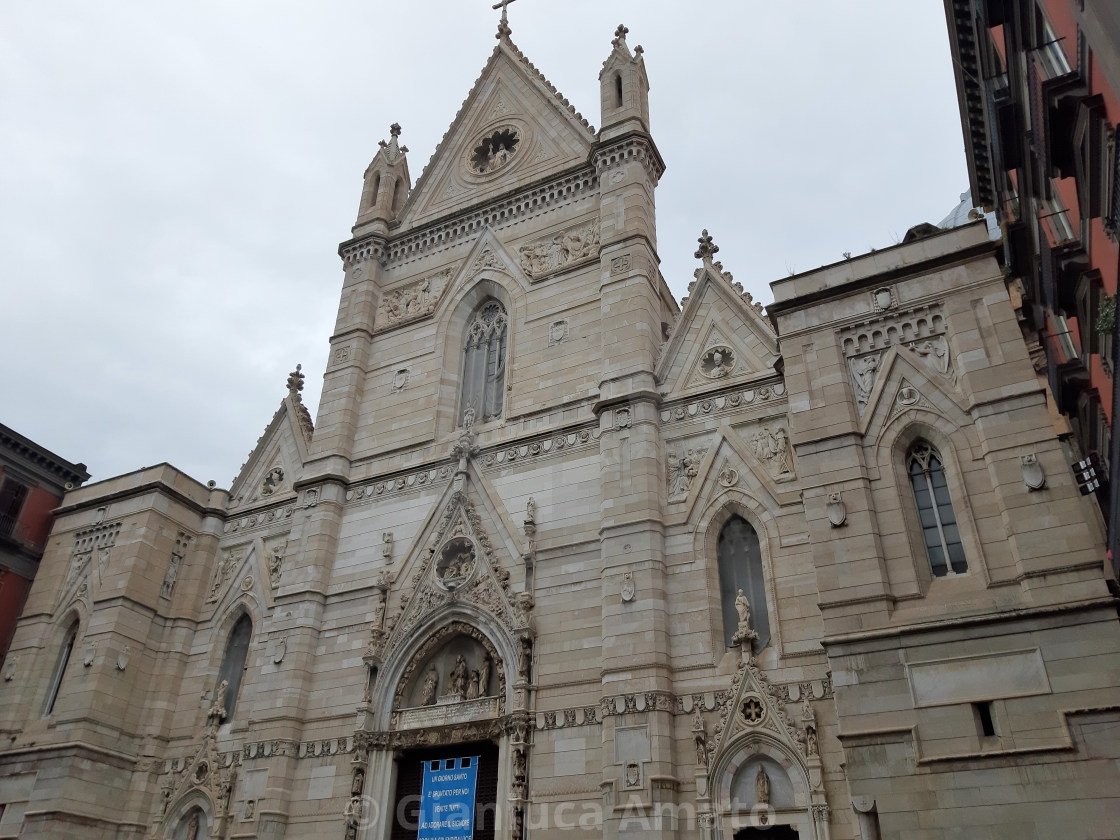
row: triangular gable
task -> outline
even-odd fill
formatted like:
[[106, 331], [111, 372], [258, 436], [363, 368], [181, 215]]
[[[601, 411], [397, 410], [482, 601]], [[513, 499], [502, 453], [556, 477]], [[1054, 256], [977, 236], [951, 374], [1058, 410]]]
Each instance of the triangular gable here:
[[878, 374], [870, 393], [860, 424], [860, 432], [866, 440], [877, 440], [890, 421], [906, 410], [919, 409], [933, 412], [945, 418], [956, 428], [971, 424], [964, 398], [948, 389], [954, 382], [949, 376], [931, 371], [911, 353], [895, 345], [883, 352], [878, 369]]
[[713, 736], [709, 742], [710, 755], [709, 766], [719, 764], [719, 757], [745, 736], [758, 733], [778, 741], [803, 763], [803, 772], [807, 773], [804, 754], [806, 750], [804, 732], [791, 719], [784, 706], [784, 699], [776, 687], [771, 684], [744, 642], [743, 656], [737, 671], [732, 678], [731, 691], [723, 707]]
[[377, 657], [387, 656], [398, 647], [408, 644], [412, 629], [434, 612], [455, 602], [468, 603], [491, 614], [513, 634], [528, 629], [532, 597], [511, 592], [511, 572], [527, 552], [500, 500], [481, 474], [470, 463], [466, 477], [460, 475], [450, 483], [433, 506], [397, 576], [401, 589], [395, 609], [371, 645], [371, 653]]
[[309, 431], [310, 418], [305, 407], [290, 394], [284, 400], [233, 482], [230, 491], [232, 506], [240, 507], [256, 503], [267, 503], [296, 496], [292, 487], [300, 475], [308, 457]]
[[[515, 186], [584, 162], [596, 137], [590, 126], [510, 41], [501, 39], [416, 184], [399, 216], [403, 226], [411, 227], [456, 209], [506, 193]], [[507, 165], [485, 172], [472, 172], [471, 155], [488, 133], [509, 127], [518, 132], [518, 144]]]
[[466, 292], [472, 281], [485, 271], [496, 271], [509, 277], [518, 283], [524, 291], [530, 287], [530, 281], [519, 267], [519, 263], [506, 249], [490, 227], [486, 226], [479, 235], [467, 257], [454, 275], [450, 285], [453, 290], [452, 294], [445, 295], [436, 310], [437, 314], [447, 307], [456, 305], [462, 294]]
[[[657, 376], [664, 393], [671, 394], [718, 387], [724, 382], [755, 378], [761, 375], [772, 376], [779, 353], [775, 333], [763, 317], [733, 285], [729, 275], [720, 275], [716, 267], [701, 270], [658, 363]], [[732, 358], [728, 360], [726, 350], [730, 350]]]
[[[674, 521], [688, 521], [699, 508], [700, 500], [710, 500], [724, 490], [736, 488], [755, 498], [767, 509], [774, 510], [783, 505], [797, 503], [800, 499], [800, 491], [791, 486], [780, 484], [750, 451], [750, 443], [727, 424], [723, 424], [717, 431], [698, 459], [695, 476], [690, 482], [686, 494], [673, 494], [672, 451], [675, 447], [671, 442], [666, 448], [670, 456], [668, 484], [670, 504], [684, 502], [684, 508], [674, 515]], [[690, 443], [683, 448], [686, 453], [690, 446], [694, 451], [700, 448]]]

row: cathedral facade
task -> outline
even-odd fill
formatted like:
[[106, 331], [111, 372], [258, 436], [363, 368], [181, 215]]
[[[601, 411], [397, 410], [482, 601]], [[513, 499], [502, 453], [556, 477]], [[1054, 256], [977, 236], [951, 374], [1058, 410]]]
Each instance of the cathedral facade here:
[[203, 485], [166, 464], [89, 485], [66, 495], [0, 682], [0, 837], [551, 840], [573, 835], [609, 838], [800, 838], [1113, 836], [1120, 788], [1120, 629], [1106, 574], [1101, 516], [1078, 492], [983, 222], [777, 281], [766, 313], [715, 259], [719, 246], [704, 232], [688, 297], [678, 306], [659, 271], [653, 197], [665, 165], [650, 134], [645, 59], [620, 26], [601, 71], [601, 128], [594, 130], [515, 46], [503, 18], [496, 48], [421, 177], [413, 185], [396, 125], [367, 169], [353, 236], [340, 245], [344, 282], [316, 420], [302, 404], [303, 374], [297, 367], [277, 412], [229, 490]]

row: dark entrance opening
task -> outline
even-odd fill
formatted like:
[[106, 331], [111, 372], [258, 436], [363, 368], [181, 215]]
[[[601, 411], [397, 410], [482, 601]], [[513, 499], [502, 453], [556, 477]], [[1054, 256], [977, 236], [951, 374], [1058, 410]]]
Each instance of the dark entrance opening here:
[[734, 840], [799, 840], [799, 832], [788, 825], [780, 825], [771, 827], [750, 827], [742, 829], [734, 834]]
[[491, 742], [475, 742], [443, 747], [405, 751], [399, 761], [390, 840], [416, 840], [418, 833], [419, 814], [423, 780], [423, 762], [475, 756], [480, 756], [476, 788], [473, 840], [495, 840], [498, 764], [498, 746]]

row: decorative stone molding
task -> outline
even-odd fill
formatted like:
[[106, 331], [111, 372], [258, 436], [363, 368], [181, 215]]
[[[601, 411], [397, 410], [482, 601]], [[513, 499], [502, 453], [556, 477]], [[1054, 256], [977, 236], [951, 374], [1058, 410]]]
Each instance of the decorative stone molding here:
[[776, 380], [745, 389], [737, 389], [690, 402], [677, 404], [662, 408], [660, 418], [664, 424], [685, 421], [698, 416], [728, 411], [754, 404], [760, 404], [784, 397], [787, 391], [783, 381]]
[[638, 136], [630, 136], [617, 143], [596, 150], [592, 160], [596, 173], [600, 176], [613, 169], [633, 163], [640, 164], [651, 181], [655, 186], [665, 171], [665, 165], [649, 138]]
[[627, 273], [631, 270], [632, 262], [630, 254], [626, 254], [611, 259], [610, 270], [611, 276], [616, 276]]
[[[440, 221], [395, 240], [387, 246], [382, 242], [383, 251], [380, 258], [386, 266], [398, 266], [419, 258], [451, 247], [462, 240], [473, 239], [487, 227], [499, 227], [559, 209], [579, 199], [593, 196], [598, 188], [598, 177], [590, 168], [579, 172], [572, 173], [504, 199], [486, 205], [468, 214], [455, 216], [447, 221]], [[347, 243], [339, 250], [345, 261], [351, 249], [358, 249], [356, 243]], [[361, 240], [362, 244], [369, 248], [370, 240]], [[419, 180], [413, 192], [419, 188]]]
[[451, 267], [407, 287], [387, 291], [382, 294], [375, 319], [374, 332], [378, 333], [422, 319], [433, 314], [449, 284], [454, 272]]
[[290, 518], [295, 510], [290, 504], [286, 506], [279, 506], [263, 510], [258, 510], [252, 514], [228, 520], [223, 527], [223, 533], [228, 534], [260, 528]]
[[350, 269], [372, 259], [383, 261], [386, 254], [386, 243], [383, 237], [377, 236], [372, 236], [341, 244], [338, 252], [346, 268]]
[[563, 268], [598, 258], [598, 249], [600, 242], [600, 228], [598, 218], [591, 221], [570, 227], [554, 235], [540, 239], [530, 245], [522, 246], [519, 251], [521, 267], [526, 276], [533, 280], [539, 280]]

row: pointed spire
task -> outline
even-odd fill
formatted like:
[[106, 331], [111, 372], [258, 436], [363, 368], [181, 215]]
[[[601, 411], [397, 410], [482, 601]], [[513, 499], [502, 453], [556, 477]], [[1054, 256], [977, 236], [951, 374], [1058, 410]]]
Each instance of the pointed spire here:
[[302, 398], [300, 392], [303, 390], [305, 377], [301, 371], [302, 367], [301, 364], [297, 364], [296, 369], [290, 373], [287, 382], [289, 394], [296, 402], [301, 402]]
[[704, 229], [700, 238], [698, 238], [699, 246], [698, 250], [694, 254], [695, 258], [700, 259], [707, 265], [711, 265], [714, 255], [719, 251], [719, 247], [713, 242], [713, 238], [709, 235], [708, 230]]

